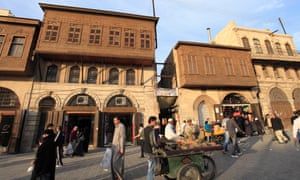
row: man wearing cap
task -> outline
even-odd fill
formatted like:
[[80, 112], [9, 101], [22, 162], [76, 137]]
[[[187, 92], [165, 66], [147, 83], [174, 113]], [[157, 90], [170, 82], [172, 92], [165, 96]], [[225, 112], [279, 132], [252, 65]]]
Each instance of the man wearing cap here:
[[195, 139], [194, 134], [194, 127], [191, 119], [188, 119], [187, 122], [187, 124], [185, 128], [184, 134], [184, 138], [187, 139], [193, 140]]
[[165, 128], [165, 137], [169, 140], [177, 141], [177, 140], [181, 139], [181, 137], [175, 133], [174, 120], [171, 118], [169, 118], [168, 121], [168, 123], [166, 127]]

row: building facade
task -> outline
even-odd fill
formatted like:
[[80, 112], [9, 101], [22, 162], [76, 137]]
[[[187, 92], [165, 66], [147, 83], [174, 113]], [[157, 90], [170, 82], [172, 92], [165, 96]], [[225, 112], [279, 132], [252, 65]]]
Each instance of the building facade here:
[[224, 113], [231, 113], [236, 110], [242, 110], [247, 108], [249, 111], [254, 112], [256, 116], [260, 115], [259, 111], [258, 100], [256, 96], [257, 91], [256, 89], [257, 85], [254, 70], [251, 64], [251, 56], [250, 49], [231, 46], [225, 46], [210, 44], [191, 42], [180, 42], [175, 45], [165, 63], [166, 63], [162, 71], [162, 76], [159, 86], [165, 88], [178, 89], [178, 96], [176, 102], [171, 106], [175, 107], [175, 117], [179, 122], [185, 119], [193, 119], [197, 124], [204, 125], [204, 121], [208, 118], [213, 121], [222, 120]]
[[278, 34], [277, 31], [265, 30], [261, 30], [250, 28], [241, 27], [237, 26], [235, 22], [230, 22], [226, 27], [217, 34], [214, 40], [217, 44], [231, 45], [249, 48], [251, 49], [252, 62], [254, 67], [259, 87], [259, 91], [258, 95], [260, 102], [263, 114], [265, 114], [273, 112], [283, 119], [284, 125], [288, 128], [291, 124], [290, 117], [293, 115], [292, 112], [300, 108], [300, 57], [296, 50], [292, 36], [285, 34]]
[[27, 104], [26, 104], [32, 84], [35, 63], [35, 59], [33, 57], [33, 51], [38, 35], [40, 24], [39, 20], [14, 17], [10, 12], [2, 10], [0, 17], [0, 143], [0, 151], [5, 152], [14, 153], [18, 151], [22, 133], [25, 111], [23, 110], [27, 109]]
[[82, 132], [83, 130], [85, 137], [84, 148], [102, 146], [111, 142], [114, 128], [112, 119], [117, 115], [124, 124], [126, 128], [127, 141], [131, 143], [140, 123], [145, 123], [149, 115], [158, 115], [159, 110], [154, 91], [156, 84], [155, 51], [156, 47], [156, 25], [159, 18], [115, 12], [39, 3], [44, 15], [35, 50], [36, 68], [32, 89], [23, 93], [31, 95], [25, 103], [28, 107], [22, 138], [21, 147], [22, 152], [31, 151], [38, 141], [42, 131], [48, 123], [52, 123], [56, 126], [62, 126], [66, 136], [66, 144], [71, 130], [76, 124]]

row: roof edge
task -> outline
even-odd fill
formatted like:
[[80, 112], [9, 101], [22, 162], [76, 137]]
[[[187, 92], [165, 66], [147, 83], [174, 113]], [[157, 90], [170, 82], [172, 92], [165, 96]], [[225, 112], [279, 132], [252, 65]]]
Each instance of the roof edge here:
[[126, 13], [111, 11], [101, 10], [97, 9], [85, 8], [68, 6], [51, 4], [43, 3], [39, 3], [40, 6], [43, 11], [44, 11], [47, 9], [59, 10], [68, 11], [79, 12], [95, 14], [99, 14], [112, 16], [125, 17], [137, 19], [141, 19], [145, 20], [154, 21], [156, 25], [160, 17], [155, 17], [143, 15], [139, 15], [135, 14]]
[[203, 43], [199, 42], [185, 41], [178, 41], [174, 47], [174, 49], [180, 48], [179, 47], [180, 45], [184, 45], [197, 46], [205, 47], [216, 48], [220, 48], [231, 49], [247, 51], [251, 51], [251, 49], [249, 48], [242, 47], [238, 46], [234, 46], [226, 45], [216, 44], [212, 42], [213, 43]]

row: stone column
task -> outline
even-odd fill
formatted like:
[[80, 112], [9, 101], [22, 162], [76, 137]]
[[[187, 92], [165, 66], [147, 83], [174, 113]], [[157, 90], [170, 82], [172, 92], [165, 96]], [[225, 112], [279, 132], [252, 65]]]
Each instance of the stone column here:
[[274, 78], [274, 68], [271, 66], [266, 66], [266, 70], [269, 78]]
[[256, 74], [256, 76], [259, 80], [260, 79], [264, 78], [263, 74], [263, 70], [261, 65], [258, 64], [254, 65], [254, 66]]

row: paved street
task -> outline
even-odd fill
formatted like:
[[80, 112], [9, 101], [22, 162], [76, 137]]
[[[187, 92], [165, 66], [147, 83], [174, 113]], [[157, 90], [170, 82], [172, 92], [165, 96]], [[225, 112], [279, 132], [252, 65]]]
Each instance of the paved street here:
[[[221, 152], [214, 152], [212, 156], [217, 165], [217, 180], [251, 180], [255, 179], [264, 180], [272, 179], [285, 180], [298, 180], [300, 176], [300, 172], [298, 168], [300, 165], [300, 153], [291, 141], [287, 144], [279, 144], [270, 140], [272, 139], [270, 135], [266, 135], [262, 137], [243, 138], [240, 145], [243, 150], [243, 155], [238, 158], [232, 158], [229, 153], [225, 155]], [[91, 180], [106, 180], [110, 179], [110, 173], [100, 169], [99, 164], [103, 156], [105, 150], [103, 147], [90, 152], [83, 157], [65, 158], [63, 160], [65, 164], [64, 167], [58, 168], [56, 172], [56, 179], [61, 180], [68, 179]], [[30, 173], [26, 173], [30, 160], [34, 157], [34, 153], [25, 153], [27, 154], [5, 155], [0, 155], [0, 168], [1, 180], [16, 179], [30, 179]], [[139, 148], [135, 146], [128, 146], [126, 154], [126, 167], [125, 172], [127, 180], [144, 180], [147, 167], [147, 163], [145, 158], [139, 158]], [[156, 180], [162, 180], [162, 177], [157, 177]]]

